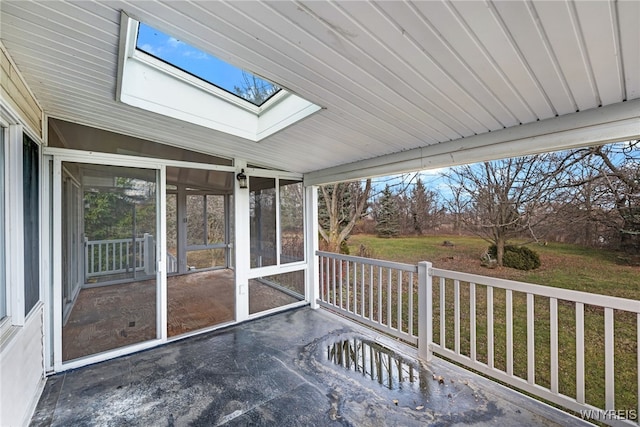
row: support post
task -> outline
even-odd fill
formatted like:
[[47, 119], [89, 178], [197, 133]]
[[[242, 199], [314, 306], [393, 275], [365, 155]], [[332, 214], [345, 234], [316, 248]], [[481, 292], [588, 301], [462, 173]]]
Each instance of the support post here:
[[305, 204], [306, 214], [305, 229], [306, 233], [305, 238], [306, 250], [307, 270], [306, 283], [307, 281], [306, 291], [308, 300], [312, 309], [319, 308], [318, 300], [319, 296], [319, 274], [318, 267], [319, 259], [316, 253], [318, 249], [318, 196], [318, 186], [305, 187]]
[[432, 263], [423, 261], [418, 263], [418, 318], [419, 322], [418, 327], [418, 354], [419, 358], [427, 362], [431, 362], [433, 355], [431, 349], [432, 337], [433, 319], [432, 314], [433, 310], [432, 297]]

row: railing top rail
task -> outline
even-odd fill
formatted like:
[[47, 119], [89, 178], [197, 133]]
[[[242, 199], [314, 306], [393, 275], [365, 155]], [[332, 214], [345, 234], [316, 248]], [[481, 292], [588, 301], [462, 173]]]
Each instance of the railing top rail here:
[[353, 256], [321, 251], [317, 251], [316, 255], [328, 258], [361, 263], [380, 267], [394, 269], [404, 271], [417, 273], [418, 269], [417, 265], [408, 264], [388, 261], [369, 258]]
[[460, 281], [506, 289], [574, 302], [603, 307], [623, 310], [636, 313], [640, 313], [640, 301], [585, 292], [515, 281], [465, 273], [435, 268], [431, 268], [431, 275]]
[[[130, 238], [124, 238], [126, 239], [121, 239], [99, 240], [86, 240], [86, 243], [92, 245], [100, 244], [115, 243], [121, 243], [130, 242], [133, 240]], [[145, 238], [143, 237], [137, 237], [135, 242], [143, 242]]]

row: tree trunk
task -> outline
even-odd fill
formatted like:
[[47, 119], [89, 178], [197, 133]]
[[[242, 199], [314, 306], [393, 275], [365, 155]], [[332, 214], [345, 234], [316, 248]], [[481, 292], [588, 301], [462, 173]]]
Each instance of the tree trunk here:
[[505, 246], [505, 242], [503, 238], [499, 238], [497, 239], [496, 240], [496, 244], [497, 252], [496, 257], [498, 266], [503, 266], [503, 261]]

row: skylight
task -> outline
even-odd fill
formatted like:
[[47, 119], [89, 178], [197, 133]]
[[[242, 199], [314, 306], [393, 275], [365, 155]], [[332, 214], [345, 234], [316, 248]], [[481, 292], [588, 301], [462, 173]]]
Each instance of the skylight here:
[[216, 86], [257, 106], [261, 106], [277, 93], [281, 88], [246, 71], [234, 66], [143, 23], [139, 23], [136, 48], [192, 75]]
[[[314, 113], [320, 111], [321, 107], [308, 101], [301, 97], [252, 74], [229, 64], [130, 17], [123, 11], [121, 15], [119, 60], [116, 96], [118, 101], [141, 109], [212, 129], [252, 141], [258, 142], [292, 125]], [[211, 33], [211, 41], [215, 44], [215, 34]]]

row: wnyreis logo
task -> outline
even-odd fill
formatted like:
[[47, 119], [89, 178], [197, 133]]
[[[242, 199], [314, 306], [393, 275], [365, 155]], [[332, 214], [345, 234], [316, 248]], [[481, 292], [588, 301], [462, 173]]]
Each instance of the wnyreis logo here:
[[587, 420], [603, 421], [620, 420], [625, 420], [638, 421], [638, 414], [637, 410], [633, 409], [629, 410], [604, 410], [590, 409], [588, 410], [581, 410], [580, 413], [581, 418]]

